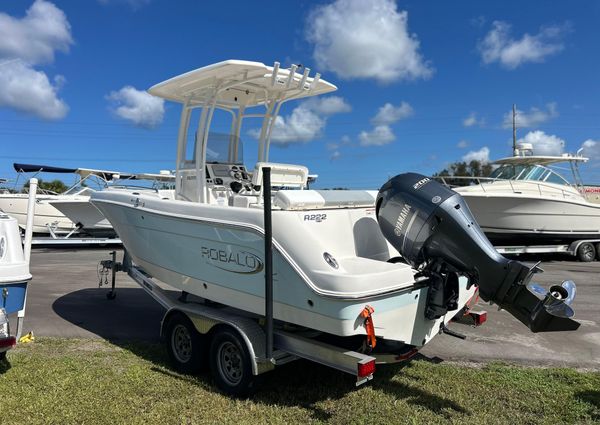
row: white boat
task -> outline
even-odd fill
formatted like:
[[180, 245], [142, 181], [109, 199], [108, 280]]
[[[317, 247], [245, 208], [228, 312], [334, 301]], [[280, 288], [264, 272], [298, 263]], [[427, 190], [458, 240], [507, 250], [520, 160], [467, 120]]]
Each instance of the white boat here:
[[[38, 188], [36, 211], [33, 224], [33, 233], [38, 234], [66, 235], [82, 231], [82, 225], [77, 221], [71, 219], [53, 205], [53, 202], [65, 202], [69, 206], [71, 202], [79, 205], [83, 203], [89, 204], [89, 196], [95, 189], [105, 187], [111, 180], [128, 176], [125, 174], [113, 171], [79, 168], [75, 169], [49, 166], [44, 165], [14, 164], [15, 170], [19, 173], [64, 173], [78, 175], [78, 181], [65, 192], [60, 194]], [[17, 219], [20, 228], [25, 230], [26, 222], [28, 193], [12, 193], [5, 191], [0, 194], [0, 210]], [[92, 226], [85, 228], [83, 233], [93, 234], [106, 233], [114, 233], [110, 224], [102, 217]]]
[[[56, 209], [80, 228], [80, 232], [95, 235], [109, 235], [114, 234], [114, 230], [111, 224], [97, 208], [93, 204], [89, 202], [89, 196], [78, 196], [56, 198], [48, 203]], [[174, 186], [175, 176], [167, 172], [155, 173], [141, 173], [124, 176], [125, 181], [114, 183], [107, 182], [107, 186], [103, 190], [125, 190], [142, 191], [149, 194], [163, 198], [173, 198], [174, 192], [170, 187]], [[138, 181], [150, 182], [152, 185], [135, 185]]]
[[[393, 209], [396, 200], [380, 201], [376, 210], [377, 191], [333, 190], [307, 190], [308, 170], [305, 166], [269, 162], [270, 139], [281, 105], [287, 101], [333, 92], [336, 87], [320, 78], [319, 73], [310, 78], [308, 69], [298, 74], [296, 66], [282, 70], [276, 62], [273, 68], [257, 62], [229, 60], [204, 67], [170, 79], [149, 89], [150, 94], [183, 104], [178, 138], [175, 199], [164, 199], [141, 192], [124, 191], [100, 191], [92, 194], [91, 201], [113, 225], [134, 263], [150, 275], [181, 291], [261, 316], [265, 309], [265, 213], [263, 200], [265, 170], [269, 169], [273, 194], [272, 228], [273, 240], [273, 312], [276, 320], [343, 337], [367, 334], [362, 313], [367, 305], [373, 308], [374, 332], [379, 339], [420, 347], [439, 334], [475, 293], [476, 284], [441, 264], [436, 268], [439, 279], [422, 270], [416, 271], [417, 262], [402, 261], [396, 248], [384, 236], [376, 217]], [[262, 118], [258, 146], [258, 161], [251, 171], [242, 161], [241, 124], [253, 117]], [[213, 138], [209, 132], [210, 122], [222, 119], [217, 113], [232, 118], [230, 136]], [[399, 215], [390, 214], [397, 228], [407, 224], [406, 235], [421, 222], [409, 214], [419, 210], [408, 207]], [[530, 306], [526, 305], [516, 315], [533, 329]], [[437, 183], [418, 175], [416, 190], [427, 184], [437, 191]], [[523, 283], [531, 271], [526, 267], [517, 273]], [[441, 283], [446, 290], [433, 290], [430, 278]], [[481, 291], [488, 298], [505, 304], [490, 291]], [[459, 198], [456, 194], [439, 185], [446, 197]], [[403, 235], [403, 230], [392, 230], [396, 239]], [[397, 247], [418, 247], [405, 241]], [[487, 249], [491, 256], [497, 255], [490, 245]], [[436, 296], [440, 297], [439, 309], [434, 305]], [[503, 285], [512, 285], [512, 280], [506, 280]], [[196, 109], [199, 116], [191, 119]]]
[[[6, 358], [7, 351], [16, 345], [21, 335], [25, 316], [27, 289], [28, 283], [32, 278], [29, 267], [29, 263], [31, 248], [31, 229], [35, 208], [36, 194], [34, 190], [28, 200], [27, 229], [23, 246], [17, 220], [4, 213], [0, 212], [0, 361]], [[16, 332], [11, 332], [9, 316], [16, 314]], [[31, 186], [35, 189], [38, 183], [36, 179], [30, 179]]]
[[[520, 144], [515, 156], [497, 160], [493, 163], [499, 165], [487, 179], [480, 179], [477, 185], [459, 187], [454, 189], [463, 196], [482, 229], [490, 240], [496, 245], [533, 245], [563, 243], [568, 243], [576, 240], [600, 238], [600, 205], [597, 194], [587, 193], [579, 174], [578, 164], [585, 162], [589, 159], [579, 155], [564, 154], [560, 156], [533, 156], [530, 144]], [[573, 185], [559, 173], [554, 164], [567, 163], [573, 176]]]

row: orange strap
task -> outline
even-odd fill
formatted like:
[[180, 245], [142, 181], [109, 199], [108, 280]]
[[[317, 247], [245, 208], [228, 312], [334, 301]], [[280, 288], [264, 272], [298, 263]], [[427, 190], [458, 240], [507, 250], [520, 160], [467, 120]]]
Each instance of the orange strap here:
[[371, 349], [376, 347], [376, 340], [373, 321], [372, 315], [374, 311], [373, 307], [366, 305], [364, 309], [363, 309], [361, 313], [361, 317], [365, 318], [364, 325], [366, 329], [367, 335], [367, 344]]

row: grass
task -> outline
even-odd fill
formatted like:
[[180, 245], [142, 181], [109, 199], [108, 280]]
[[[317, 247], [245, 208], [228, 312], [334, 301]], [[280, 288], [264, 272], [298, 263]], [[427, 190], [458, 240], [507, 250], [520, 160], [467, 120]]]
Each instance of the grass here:
[[384, 424], [397, 423], [499, 423], [524, 424], [589, 423], [600, 422], [600, 373], [548, 368], [526, 368], [494, 363], [477, 367], [416, 360], [404, 366], [379, 367], [373, 383], [356, 389], [350, 376], [304, 361], [294, 362], [267, 375], [261, 390], [250, 400], [231, 399], [217, 392], [207, 375], [185, 376], [171, 371], [161, 346], [144, 344], [116, 345], [97, 340], [39, 339], [32, 344], [22, 345], [8, 354], [9, 363], [0, 364], [0, 423], [5, 424], [97, 424], [154, 424], [229, 423], [233, 424], [294, 423]]

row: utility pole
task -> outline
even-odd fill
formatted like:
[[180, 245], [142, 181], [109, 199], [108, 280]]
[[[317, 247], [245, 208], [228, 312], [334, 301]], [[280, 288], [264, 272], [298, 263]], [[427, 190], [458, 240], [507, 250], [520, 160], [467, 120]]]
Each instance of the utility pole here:
[[517, 155], [516, 136], [516, 104], [513, 104], [512, 116], [513, 136], [513, 155]]

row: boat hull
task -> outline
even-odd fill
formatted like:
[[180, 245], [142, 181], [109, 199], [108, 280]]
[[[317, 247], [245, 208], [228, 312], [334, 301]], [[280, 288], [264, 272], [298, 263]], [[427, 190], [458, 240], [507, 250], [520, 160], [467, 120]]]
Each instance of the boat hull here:
[[[92, 201], [111, 222], [134, 262], [152, 276], [180, 290], [258, 315], [264, 315], [264, 239], [261, 227], [262, 210], [258, 209], [210, 206], [178, 201], [163, 201], [141, 196], [125, 198], [121, 194], [97, 193], [92, 196]], [[296, 239], [286, 219], [295, 220], [297, 213], [281, 211], [273, 214], [274, 234], [274, 317], [279, 320], [341, 336], [361, 335], [365, 333], [361, 312], [367, 304], [375, 309], [374, 319], [376, 334], [387, 339], [422, 346], [439, 333], [440, 323], [449, 321], [457, 311], [451, 312], [437, 320], [427, 320], [424, 316], [428, 287], [414, 284], [414, 272], [406, 265], [364, 259], [366, 263], [386, 270], [369, 274], [364, 270], [337, 271], [324, 269], [311, 274], [303, 265], [303, 255], [317, 252], [325, 268], [329, 267], [323, 260], [320, 247], [310, 245], [310, 230], [303, 233], [300, 228], [297, 242], [303, 251], [295, 253], [296, 262], [289, 253], [291, 240]], [[359, 278], [372, 282], [370, 286], [384, 285], [380, 289], [367, 292], [362, 296], [353, 289]], [[328, 291], [320, 281], [337, 282], [339, 273], [340, 283], [346, 282], [349, 289], [348, 293]], [[466, 279], [462, 279], [459, 308], [463, 306], [473, 294], [474, 288], [466, 289]], [[384, 282], [393, 271], [399, 280], [407, 281], [393, 289]], [[218, 218], [227, 215], [231, 218], [231, 210], [245, 220], [223, 220]], [[190, 215], [193, 210], [202, 211], [200, 216]]]
[[490, 195], [466, 193], [461, 193], [482, 229], [494, 245], [525, 245], [569, 243], [576, 240], [600, 238], [600, 205], [596, 204], [571, 200], [513, 194], [507, 195]]
[[[50, 234], [50, 229], [57, 234], [63, 234], [68, 233], [76, 229], [75, 223], [50, 204], [49, 202], [60, 198], [56, 195], [38, 195], [36, 198], [36, 204], [32, 232], [40, 234]], [[27, 222], [27, 214], [28, 194], [4, 194], [0, 196], [0, 210], [17, 219], [19, 227], [24, 230]]]
[[58, 200], [49, 202], [55, 208], [74, 223], [81, 227], [81, 233], [86, 233], [94, 235], [99, 235], [114, 236], [115, 234], [113, 227], [100, 211], [88, 200]]

